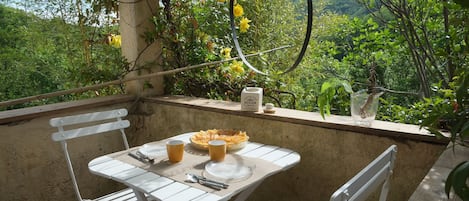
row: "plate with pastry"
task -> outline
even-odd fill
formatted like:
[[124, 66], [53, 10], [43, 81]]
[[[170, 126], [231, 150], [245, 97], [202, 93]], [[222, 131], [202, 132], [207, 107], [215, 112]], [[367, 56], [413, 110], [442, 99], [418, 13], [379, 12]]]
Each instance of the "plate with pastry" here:
[[196, 133], [190, 137], [190, 144], [197, 149], [208, 150], [208, 142], [212, 140], [224, 140], [227, 145], [227, 151], [232, 151], [241, 149], [245, 147], [248, 142], [249, 138], [245, 131], [236, 130], [230, 129], [211, 129], [207, 130], [202, 130]]

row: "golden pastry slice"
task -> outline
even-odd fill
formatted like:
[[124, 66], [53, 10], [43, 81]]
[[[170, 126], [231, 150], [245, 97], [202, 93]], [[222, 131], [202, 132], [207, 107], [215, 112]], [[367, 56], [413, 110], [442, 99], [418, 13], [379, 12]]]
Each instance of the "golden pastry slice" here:
[[197, 148], [207, 150], [208, 148], [208, 142], [211, 140], [224, 140], [227, 144], [227, 150], [234, 150], [238, 149], [243, 148], [249, 139], [249, 136], [243, 131], [236, 130], [218, 129], [209, 129], [211, 130], [202, 131], [198, 132], [192, 136], [191, 136], [190, 140], [192, 145]]

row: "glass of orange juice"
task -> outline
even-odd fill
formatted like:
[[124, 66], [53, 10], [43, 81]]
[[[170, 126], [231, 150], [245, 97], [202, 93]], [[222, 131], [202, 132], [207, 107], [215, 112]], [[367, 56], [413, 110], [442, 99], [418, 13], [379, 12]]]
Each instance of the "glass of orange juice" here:
[[224, 160], [226, 153], [226, 142], [223, 140], [212, 140], [208, 142], [208, 146], [210, 158], [211, 161], [220, 162]]
[[180, 140], [169, 140], [171, 141], [167, 141], [166, 146], [167, 150], [168, 158], [171, 163], [177, 163], [181, 161], [182, 161], [183, 157], [184, 149], [184, 141]]

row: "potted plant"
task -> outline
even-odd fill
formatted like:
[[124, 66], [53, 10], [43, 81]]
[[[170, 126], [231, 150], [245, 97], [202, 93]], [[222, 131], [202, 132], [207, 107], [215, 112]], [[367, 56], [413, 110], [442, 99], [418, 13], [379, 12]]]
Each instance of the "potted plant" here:
[[370, 76], [368, 80], [368, 88], [365, 90], [361, 90], [354, 92], [349, 82], [345, 80], [337, 79], [333, 78], [323, 83], [321, 87], [321, 91], [317, 101], [320, 112], [323, 118], [325, 118], [325, 114], [330, 115], [331, 103], [333, 99], [337, 92], [337, 89], [343, 87], [345, 92], [349, 93], [351, 98], [350, 107], [351, 115], [356, 125], [365, 126], [370, 126], [375, 117], [378, 110], [379, 101], [379, 97], [384, 92], [380, 92], [376, 86], [376, 66], [373, 62], [370, 69]]

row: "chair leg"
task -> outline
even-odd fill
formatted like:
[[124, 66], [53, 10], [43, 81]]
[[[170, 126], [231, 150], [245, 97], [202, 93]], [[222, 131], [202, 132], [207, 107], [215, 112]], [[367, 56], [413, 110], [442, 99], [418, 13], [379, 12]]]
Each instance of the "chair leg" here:
[[72, 182], [78, 201], [83, 201], [82, 197], [81, 196], [76, 178], [74, 172], [70, 157], [68, 151], [67, 146], [67, 142], [65, 141], [61, 141], [62, 148], [64, 152], [66, 161], [67, 163], [67, 168], [68, 166], [70, 176], [72, 180]]
[[383, 184], [382, 189], [380, 193], [380, 196], [379, 201], [386, 201], [389, 189], [389, 174], [388, 177]]
[[145, 194], [141, 192], [133, 189], [133, 191], [135, 194], [138, 201], [148, 201], [145, 195], [143, 195]]

